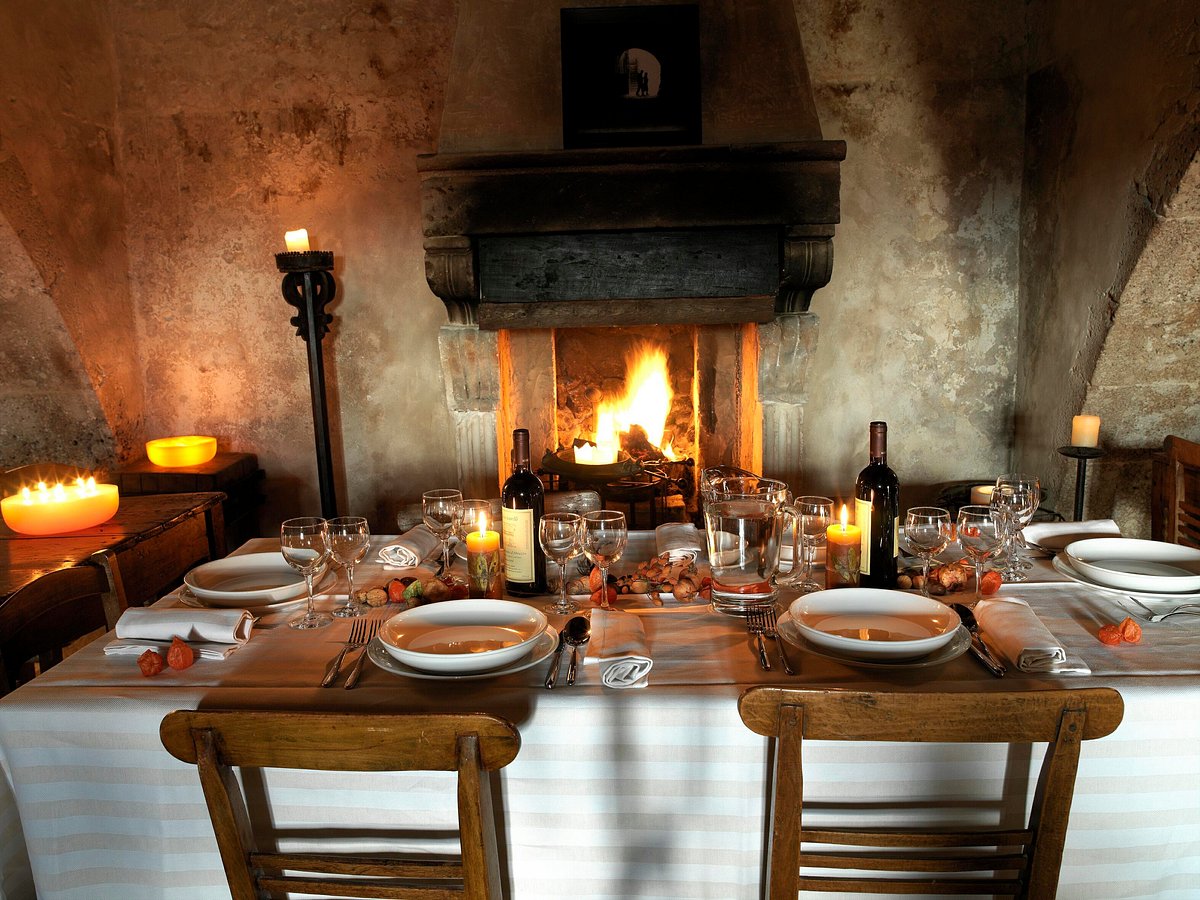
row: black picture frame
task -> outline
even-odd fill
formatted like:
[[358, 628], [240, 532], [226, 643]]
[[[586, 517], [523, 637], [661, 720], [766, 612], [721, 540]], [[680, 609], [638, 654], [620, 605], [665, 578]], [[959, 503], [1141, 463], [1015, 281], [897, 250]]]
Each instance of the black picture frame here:
[[561, 30], [564, 148], [697, 145], [701, 143], [701, 97], [698, 4], [681, 4], [646, 7], [593, 7], [561, 10]]

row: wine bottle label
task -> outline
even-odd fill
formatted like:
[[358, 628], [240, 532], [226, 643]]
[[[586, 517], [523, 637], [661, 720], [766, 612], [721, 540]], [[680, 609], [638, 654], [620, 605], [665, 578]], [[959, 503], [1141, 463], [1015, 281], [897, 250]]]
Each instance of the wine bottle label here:
[[535, 575], [534, 536], [534, 511], [527, 509], [512, 509], [505, 507], [502, 511], [502, 521], [505, 562], [505, 576], [508, 581], [520, 583], [533, 583], [536, 579]]
[[873, 505], [871, 500], [855, 499], [855, 524], [861, 529], [860, 544], [860, 562], [859, 569], [861, 575], [870, 573], [871, 549], [871, 532]]

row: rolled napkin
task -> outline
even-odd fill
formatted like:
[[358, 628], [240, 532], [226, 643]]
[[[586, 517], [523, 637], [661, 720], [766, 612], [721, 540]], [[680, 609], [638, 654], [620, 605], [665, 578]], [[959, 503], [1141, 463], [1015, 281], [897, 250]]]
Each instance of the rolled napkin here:
[[436, 535], [423, 524], [419, 524], [407, 531], [394, 542], [381, 548], [378, 555], [379, 560], [386, 566], [393, 568], [409, 568], [418, 566], [440, 548], [440, 542]]
[[1120, 536], [1120, 529], [1112, 518], [1074, 522], [1057, 522], [1033, 523], [1025, 527], [1022, 532], [1026, 541], [1052, 552], [1060, 551], [1073, 541], [1096, 537], [1107, 537]]
[[249, 611], [239, 609], [201, 610], [185, 608], [158, 609], [150, 608], [128, 608], [122, 614], [115, 628], [116, 638], [105, 646], [105, 655], [139, 655], [147, 649], [162, 650], [169, 646], [175, 636], [189, 644], [199, 657], [207, 659], [223, 659], [249, 640], [255, 620]]
[[643, 625], [639, 617], [619, 610], [607, 610], [599, 608], [593, 611], [591, 618], [591, 638], [584, 661], [585, 665], [595, 663], [600, 666], [602, 683], [607, 687], [619, 689], [642, 688], [648, 686], [648, 675], [654, 663], [649, 655]]
[[988, 645], [995, 648], [1021, 671], [1029, 673], [1050, 674], [1090, 674], [1090, 668], [1078, 657], [1069, 657], [1064, 647], [1044, 625], [1024, 600], [1010, 596], [981, 600], [973, 609], [981, 631]]
[[701, 558], [705, 553], [704, 535], [691, 523], [672, 522], [660, 525], [655, 529], [656, 552], [660, 554], [672, 550], [695, 550]]

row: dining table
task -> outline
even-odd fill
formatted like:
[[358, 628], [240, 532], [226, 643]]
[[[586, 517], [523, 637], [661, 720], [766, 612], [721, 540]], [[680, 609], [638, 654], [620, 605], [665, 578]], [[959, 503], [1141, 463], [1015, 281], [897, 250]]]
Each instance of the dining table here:
[[[492, 678], [402, 674], [369, 661], [355, 688], [318, 686], [329, 662], [347, 639], [353, 618], [311, 631], [287, 627], [300, 606], [262, 611], [248, 642], [226, 656], [144, 678], [133, 656], [106, 655], [102, 638], [0, 701], [0, 898], [212, 898], [226, 895], [224, 875], [195, 768], [171, 758], [158, 741], [160, 720], [176, 709], [219, 708], [368, 712], [485, 711], [511, 719], [523, 739], [516, 761], [494, 776], [502, 874], [513, 899], [759, 898], [764, 872], [773, 744], [742, 725], [737, 699], [751, 685], [945, 692], [1113, 687], [1124, 697], [1125, 716], [1114, 734], [1083, 746], [1061, 873], [1060, 898], [1200, 898], [1200, 615], [1141, 622], [1142, 641], [1109, 645], [1098, 640], [1099, 628], [1138, 613], [1122, 596], [1069, 579], [1047, 559], [1037, 559], [1027, 582], [1002, 585], [997, 596], [1023, 598], [1083, 671], [1066, 674], [1027, 673], [1010, 665], [1004, 678], [994, 676], [969, 652], [934, 663], [868, 664], [791, 643], [794, 676], [786, 673], [770, 640], [766, 672], [744, 621], [699, 603], [623, 595], [615, 605], [639, 624], [652, 666], [642, 686], [618, 690], [602, 684], [597, 663], [583, 661], [576, 684], [545, 689], [548, 659]], [[932, 825], [951, 821], [1000, 826], [1023, 819], [1041, 757], [1038, 747], [805, 743], [806, 822], [832, 822], [895, 805]], [[359, 773], [337, 768], [326, 772], [271, 770], [240, 773], [256, 830], [278, 849], [453, 850], [455, 811], [451, 773]], [[381, 586], [399, 574], [376, 556], [396, 536], [382, 535], [355, 571], [355, 586]], [[656, 553], [655, 531], [633, 532], [617, 574]], [[337, 572], [319, 585], [318, 608], [328, 611], [345, 602], [346, 576]], [[238, 553], [273, 551], [279, 541], [259, 537], [239, 548]], [[185, 601], [177, 591], [155, 604], [164, 610]], [[785, 611], [797, 593], [783, 587], [777, 605]], [[404, 607], [391, 604], [370, 614], [392, 615]], [[552, 598], [522, 599], [540, 608]]]

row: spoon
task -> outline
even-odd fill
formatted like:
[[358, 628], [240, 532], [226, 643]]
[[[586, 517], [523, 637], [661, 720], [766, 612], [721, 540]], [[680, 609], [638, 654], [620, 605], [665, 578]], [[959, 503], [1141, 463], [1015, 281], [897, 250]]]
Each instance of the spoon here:
[[554, 657], [544, 684], [547, 689], [553, 689], [556, 683], [557, 678], [566, 639], [566, 629], [564, 628], [559, 631], [558, 641], [554, 653]]
[[590, 638], [590, 621], [582, 616], [577, 616], [568, 621], [565, 629], [566, 641], [573, 648], [567, 674], [567, 685], [574, 685], [576, 678], [579, 647], [586, 644]]

